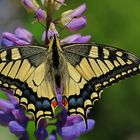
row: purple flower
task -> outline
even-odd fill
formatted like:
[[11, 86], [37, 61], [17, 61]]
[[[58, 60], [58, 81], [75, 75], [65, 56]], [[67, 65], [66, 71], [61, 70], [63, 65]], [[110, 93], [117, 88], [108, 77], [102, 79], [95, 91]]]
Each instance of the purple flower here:
[[17, 37], [21, 40], [23, 40], [29, 42], [29, 43], [32, 42], [33, 37], [32, 33], [25, 29], [26, 28], [19, 27], [17, 29], [16, 27], [15, 33], [16, 37]]
[[23, 5], [29, 10], [29, 11], [34, 12], [36, 13], [36, 17], [38, 21], [44, 21], [46, 19], [47, 15], [45, 11], [43, 10], [42, 9], [39, 4], [38, 4], [36, 0], [22, 0]]
[[5, 99], [0, 99], [0, 109], [1, 109], [5, 112], [7, 113], [14, 109], [15, 108], [13, 104], [9, 101], [3, 100]]
[[13, 46], [15, 44], [13, 42], [5, 38], [2, 38], [1, 41], [1, 45], [4, 46], [8, 46], [6, 47], [10, 46]]
[[49, 140], [57, 140], [56, 136], [53, 134], [52, 133], [49, 137]]
[[37, 2], [34, 0], [22, 0], [23, 5], [30, 11], [36, 11], [37, 10], [39, 6]]
[[74, 18], [68, 23], [65, 23], [65, 26], [71, 31], [76, 31], [81, 29], [85, 27], [86, 25], [86, 19], [83, 15], [82, 17]]
[[[70, 124], [63, 127], [62, 129], [61, 136], [62, 136], [64, 140], [72, 140], [78, 137], [82, 134], [89, 131], [89, 130], [93, 129], [94, 124], [95, 124], [94, 120], [90, 119], [87, 120], [88, 125], [88, 129], [86, 129], [86, 127], [85, 122], [81, 119], [79, 119], [79, 116], [75, 116], [74, 121], [76, 121], [77, 118], [77, 122], [73, 122], [74, 123], [70, 125]], [[72, 121], [73, 120], [67, 120], [67, 123], [72, 123]], [[70, 117], [72, 117], [71, 115]]]
[[91, 37], [90, 35], [82, 36], [79, 34], [74, 34], [69, 36], [68, 36], [61, 40], [61, 44], [64, 45], [64, 44], [77, 43], [85, 43], [90, 42], [88, 41], [92, 38]]
[[84, 26], [85, 28], [86, 22], [86, 18], [83, 16], [81, 15], [85, 12], [86, 8], [86, 6], [87, 5], [83, 4], [77, 8], [72, 10], [68, 10], [68, 11], [62, 13], [61, 17], [60, 21], [61, 20], [60, 22], [70, 30], [68, 31], [76, 31], [82, 29]]
[[[0, 99], [0, 124], [6, 126], [8, 126], [10, 130], [10, 132], [14, 134], [18, 137], [20, 137], [25, 136], [26, 130], [27, 124], [29, 119], [28, 118], [24, 113], [23, 109], [21, 108], [20, 107], [18, 103], [15, 99], [13, 99], [12, 95], [9, 93], [7, 93], [9, 100]], [[27, 137], [29, 136], [27, 135], [26, 135]]]
[[36, 18], [40, 21], [44, 21], [45, 20], [47, 16], [45, 11], [44, 11], [39, 7], [36, 12]]
[[10, 32], [5, 32], [2, 34], [1, 45], [5, 47], [17, 45], [26, 45], [31, 43], [33, 39], [33, 37], [31, 33], [25, 29], [20, 27], [19, 27], [15, 30], [15, 34], [9, 33]]
[[25, 128], [20, 125], [17, 121], [10, 121], [9, 124], [9, 128], [11, 132], [12, 134], [13, 132], [16, 136], [20, 136], [27, 130]]
[[70, 15], [72, 17], [80, 17], [86, 10], [86, 4], [83, 4], [81, 5], [72, 11]]

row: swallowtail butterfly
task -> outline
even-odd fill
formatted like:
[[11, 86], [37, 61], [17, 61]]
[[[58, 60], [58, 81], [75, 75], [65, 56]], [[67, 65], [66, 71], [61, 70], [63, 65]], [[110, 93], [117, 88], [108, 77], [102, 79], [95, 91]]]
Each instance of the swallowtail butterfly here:
[[88, 109], [92, 108], [94, 102], [100, 98], [100, 94], [103, 89], [121, 80], [136, 74], [140, 72], [140, 59], [128, 52], [121, 49], [115, 48], [108, 46], [94, 43], [88, 44], [69, 44], [61, 46], [58, 38], [55, 34], [51, 39], [50, 43], [46, 46], [29, 45], [25, 46], [17, 46], [6, 48], [0, 50], [0, 86], [14, 91], [14, 96], [18, 98], [19, 104], [24, 106], [26, 110], [33, 113], [37, 125], [40, 119], [45, 117], [52, 118], [54, 115], [54, 111], [58, 104], [57, 95], [57, 87], [61, 87], [62, 91], [62, 103], [67, 110], [67, 115], [79, 115], [83, 117], [86, 122], [86, 113]]

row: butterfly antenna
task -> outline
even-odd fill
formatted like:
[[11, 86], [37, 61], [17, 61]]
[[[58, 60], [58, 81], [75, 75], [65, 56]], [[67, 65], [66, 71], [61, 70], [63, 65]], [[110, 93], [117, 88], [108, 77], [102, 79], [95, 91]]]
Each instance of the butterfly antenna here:
[[58, 27], [62, 30], [59, 31], [59, 35], [66, 27], [66, 26], [70, 24], [71, 22], [75, 17], [74, 17], [72, 18], [71, 18], [69, 22], [64, 26], [62, 28], [60, 27]]

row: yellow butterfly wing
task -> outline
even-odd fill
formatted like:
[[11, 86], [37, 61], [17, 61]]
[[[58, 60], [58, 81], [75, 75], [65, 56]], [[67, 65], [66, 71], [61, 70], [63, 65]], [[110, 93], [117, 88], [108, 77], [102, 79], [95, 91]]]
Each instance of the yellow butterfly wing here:
[[47, 48], [39, 46], [36, 46], [31, 45], [27, 46], [18, 46], [0, 50], [0, 85], [5, 88], [14, 90], [14, 95], [18, 100], [20, 104], [24, 106], [27, 110], [33, 114], [35, 118], [36, 124], [37, 125], [40, 119], [45, 117], [49, 117], [52, 118], [53, 116], [54, 109], [57, 104], [56, 94], [50, 83], [49, 79], [47, 79], [46, 72], [46, 64], [47, 52]]
[[126, 78], [136, 74], [140, 72], [140, 59], [135, 56], [132, 54], [123, 50], [103, 45], [97, 44], [72, 44], [68, 45], [62, 46], [63, 54], [66, 60], [67, 64], [68, 73], [69, 77], [65, 79], [65, 85], [63, 91], [63, 104], [67, 107], [69, 116], [70, 115], [75, 115], [77, 114], [82, 116], [82, 117], [86, 119], [86, 114], [87, 110], [91, 108], [93, 106], [94, 102], [100, 98], [100, 94], [104, 88], [118, 82], [119, 81]]

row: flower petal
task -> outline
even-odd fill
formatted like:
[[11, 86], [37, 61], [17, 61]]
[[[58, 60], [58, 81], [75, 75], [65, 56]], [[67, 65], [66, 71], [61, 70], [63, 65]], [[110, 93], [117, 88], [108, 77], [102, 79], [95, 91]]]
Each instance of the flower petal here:
[[65, 126], [69, 126], [74, 125], [74, 124], [82, 121], [82, 120], [81, 116], [67, 116], [67, 120], [65, 124]]
[[61, 40], [61, 45], [72, 43], [87, 43], [91, 38], [91, 36], [90, 35], [82, 36], [79, 34], [75, 34], [68, 36], [65, 38]]
[[68, 16], [73, 17], [78, 17], [82, 15], [86, 10], [86, 4], [83, 4], [81, 5], [75, 9], [73, 10], [72, 11], [70, 15]]
[[79, 34], [74, 34], [69, 36], [68, 36], [61, 40], [61, 45], [72, 43], [76, 42], [74, 41], [76, 40], [80, 37], [82, 36]]
[[57, 140], [55, 135], [51, 134], [48, 139], [51, 140]]
[[74, 43], [85, 43], [90, 42], [88, 41], [92, 38], [91, 37], [90, 35], [85, 35], [87, 36], [81, 36], [80, 38], [76, 39]]
[[69, 18], [80, 17], [86, 10], [86, 4], [83, 4], [81, 5], [75, 9], [68, 10], [62, 13], [61, 16], [63, 18]]
[[20, 136], [26, 131], [24, 127], [23, 127], [16, 121], [11, 121], [10, 123], [9, 121], [9, 126], [10, 132], [15, 134], [16, 136]]
[[36, 18], [40, 21], [45, 20], [47, 16], [46, 12], [44, 11], [39, 7], [36, 12]]
[[36, 11], [39, 6], [37, 2], [35, 1], [37, 0], [22, 0], [23, 5], [30, 11]]
[[10, 102], [6, 100], [2, 99], [0, 99], [0, 109], [1, 109], [5, 112], [9, 112], [15, 108], [15, 106]]
[[7, 92], [7, 96], [9, 100], [12, 104], [17, 105], [18, 103], [18, 101], [12, 94], [8, 93]]
[[92, 129], [95, 123], [95, 121], [90, 119], [87, 120], [88, 125], [88, 129], [86, 129], [85, 122], [83, 121], [79, 121], [81, 122], [75, 123], [75, 124], [71, 126], [67, 126], [62, 128], [62, 136], [64, 139], [68, 139], [69, 138], [73, 139], [88, 131]]
[[48, 137], [48, 133], [46, 129], [47, 128], [38, 128], [38, 130], [34, 132], [36, 133], [34, 134], [37, 140], [44, 140]]
[[83, 15], [83, 17], [75, 18], [73, 18], [70, 22], [66, 23], [65, 24], [66, 27], [71, 31], [76, 31], [81, 29], [85, 27], [86, 25], [86, 19]]
[[4, 38], [8, 40], [13, 42], [14, 44], [18, 39], [15, 34], [9, 33], [10, 32], [5, 32], [2, 34], [2, 38]]
[[22, 124], [24, 124], [22, 125], [26, 127], [28, 120], [28, 118], [27, 118], [21, 108], [19, 111], [19, 109], [15, 109], [11, 111], [13, 112], [12, 113], [16, 120]]
[[20, 39], [24, 40], [28, 42], [32, 42], [32, 40], [33, 36], [31, 32], [30, 32], [24, 28], [18, 27], [15, 31], [15, 35]]
[[1, 44], [4, 48], [5, 47], [14, 46], [15, 45], [14, 42], [11, 41], [7, 39], [3, 38], [2, 37]]
[[0, 110], [0, 124], [4, 126], [8, 126], [9, 125], [7, 124], [15, 118], [11, 115]]
[[20, 40], [20, 39], [16, 41], [15, 44], [18, 45], [26, 45], [31, 44], [29, 42], [22, 40]]
[[[8, 32], [5, 32], [2, 34], [2, 38], [10, 41], [13, 42], [14, 45], [24, 45], [29, 44], [29, 42], [19, 39], [16, 35]], [[12, 44], [12, 46], [13, 46], [13, 45]]]

